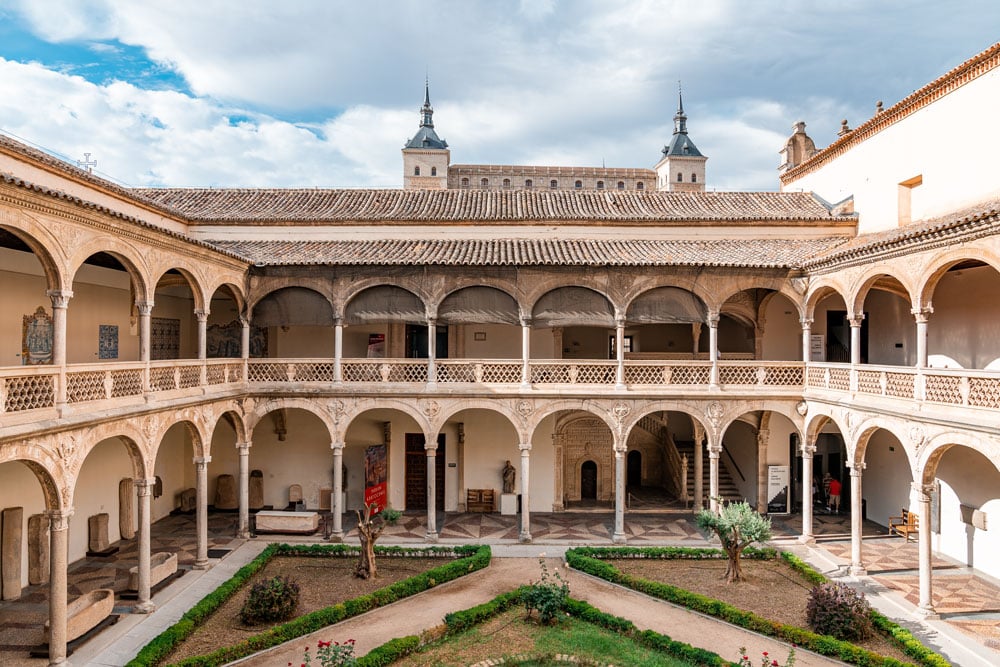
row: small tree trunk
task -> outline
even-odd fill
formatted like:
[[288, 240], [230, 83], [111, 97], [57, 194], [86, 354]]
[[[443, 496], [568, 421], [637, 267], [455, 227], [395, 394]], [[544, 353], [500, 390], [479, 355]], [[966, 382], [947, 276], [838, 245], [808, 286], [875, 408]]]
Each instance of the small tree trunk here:
[[743, 550], [738, 547], [731, 547], [726, 549], [728, 558], [728, 562], [726, 574], [726, 579], [727, 583], [742, 582], [746, 580], [742, 570], [741, 561], [741, 551]]
[[358, 510], [358, 527], [360, 542], [360, 549], [359, 560], [354, 572], [355, 576], [366, 580], [377, 577], [374, 548], [377, 540], [384, 528], [384, 522], [376, 523], [371, 514], [377, 506], [373, 505], [366, 507], [364, 515]]

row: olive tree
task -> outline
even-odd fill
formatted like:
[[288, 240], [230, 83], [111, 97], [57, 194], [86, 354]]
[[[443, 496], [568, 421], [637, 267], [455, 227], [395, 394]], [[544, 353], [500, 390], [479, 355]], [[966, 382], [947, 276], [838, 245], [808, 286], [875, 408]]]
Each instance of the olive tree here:
[[771, 521], [757, 513], [747, 502], [729, 503], [723, 504], [720, 498], [720, 508], [718, 513], [707, 510], [700, 511], [696, 517], [697, 526], [707, 534], [714, 533], [719, 539], [728, 559], [727, 569], [725, 575], [727, 583], [746, 581], [741, 566], [741, 553], [754, 542], [765, 542], [771, 538]]

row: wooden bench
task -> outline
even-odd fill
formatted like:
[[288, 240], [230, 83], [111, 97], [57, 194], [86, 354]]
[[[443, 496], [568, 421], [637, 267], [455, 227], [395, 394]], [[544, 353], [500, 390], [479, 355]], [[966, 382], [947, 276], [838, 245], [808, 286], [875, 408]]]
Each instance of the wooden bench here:
[[889, 535], [897, 534], [904, 537], [908, 542], [911, 533], [915, 535], [919, 533], [918, 515], [903, 508], [900, 516], [895, 516], [889, 517]]
[[466, 512], [477, 512], [490, 513], [495, 511], [495, 497], [496, 493], [494, 489], [468, 489], [467, 494]]

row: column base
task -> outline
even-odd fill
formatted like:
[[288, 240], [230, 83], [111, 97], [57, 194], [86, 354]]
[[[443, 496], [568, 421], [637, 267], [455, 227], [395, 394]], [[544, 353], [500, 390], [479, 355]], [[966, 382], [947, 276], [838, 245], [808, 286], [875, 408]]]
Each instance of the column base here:
[[623, 384], [616, 384], [614, 388], [616, 392], [617, 391], [626, 391], [627, 389], [627, 385]]
[[800, 535], [798, 538], [798, 542], [802, 544], [806, 544], [810, 545], [815, 544], [815, 536], [811, 535]]
[[918, 607], [915, 612], [915, 616], [919, 619], [924, 620], [940, 620], [940, 616], [933, 607]]
[[251, 536], [249, 530], [238, 530], [236, 536], [239, 539], [249, 539]]
[[867, 571], [864, 565], [851, 565], [848, 570], [848, 573], [852, 576], [858, 577], [859, 576], [867, 576]]
[[62, 658], [54, 659], [50, 659], [50, 662], [48, 663], [49, 667], [70, 667], [69, 661], [64, 657]]
[[627, 541], [627, 535], [623, 533], [619, 533], [615, 532], [612, 537], [612, 542], [616, 544], [625, 544]]
[[327, 538], [329, 542], [342, 543], [344, 540], [344, 531], [335, 531], [331, 532], [330, 536]]
[[439, 537], [436, 532], [427, 532], [424, 538], [425, 542], [434, 543], [438, 542]]
[[156, 605], [150, 601], [146, 601], [138, 604], [133, 607], [133, 612], [141, 614], [149, 614], [154, 612], [156, 608]]
[[521, 531], [518, 539], [520, 543], [531, 543], [532, 539], [530, 532], [526, 531]]
[[207, 570], [211, 568], [211, 564], [209, 560], [205, 559], [206, 560], [196, 560], [192, 566], [192, 569], [199, 570]]
[[522, 392], [527, 392], [531, 391], [533, 387], [530, 383], [522, 383], [518, 389]]

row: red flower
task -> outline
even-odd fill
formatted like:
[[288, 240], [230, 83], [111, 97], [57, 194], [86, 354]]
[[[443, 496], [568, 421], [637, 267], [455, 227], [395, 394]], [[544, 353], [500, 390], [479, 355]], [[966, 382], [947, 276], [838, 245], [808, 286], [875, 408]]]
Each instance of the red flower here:
[[768, 657], [768, 653], [769, 652], [766, 651], [762, 652], [762, 655], [766, 657], [767, 655]]
[[772, 663], [772, 667], [778, 667], [779, 665], [778, 661], [777, 660], [773, 660]]

